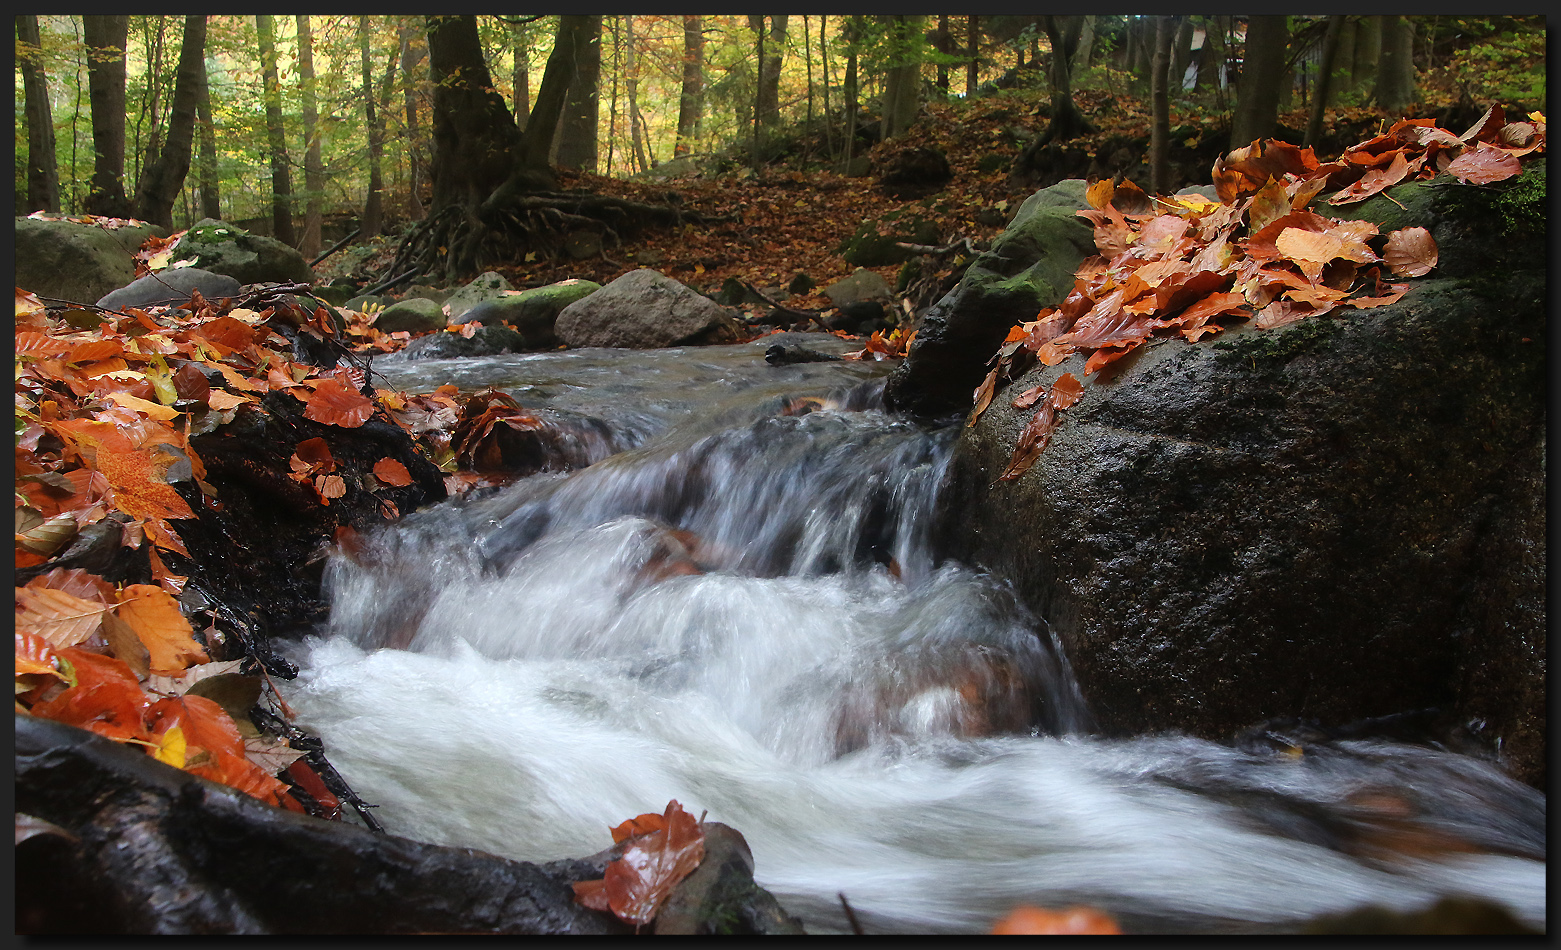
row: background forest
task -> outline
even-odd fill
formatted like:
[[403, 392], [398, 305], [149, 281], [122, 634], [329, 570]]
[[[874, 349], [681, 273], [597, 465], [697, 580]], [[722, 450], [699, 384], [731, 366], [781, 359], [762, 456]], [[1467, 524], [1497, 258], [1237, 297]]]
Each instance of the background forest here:
[[[1377, 116], [1438, 115], [1446, 126], [1494, 101], [1521, 112], [1545, 108], [1544, 17], [1394, 16], [610, 16], [475, 16], [476, 34], [491, 85], [522, 135], [538, 109], [560, 36], [576, 43], [562, 103], [546, 105], [557, 118], [545, 158], [577, 188], [600, 190], [612, 179], [763, 174], [768, 167], [862, 175], [874, 143], [909, 135], [919, 114], [949, 121], [976, 99], [1013, 102], [1011, 129], [986, 145], [979, 171], [1011, 180], [1014, 195], [1048, 183], [1020, 174], [1038, 145], [1110, 132], [1236, 147], [1287, 126], [1321, 148], [1341, 116], [1375, 125]], [[41, 210], [142, 218], [180, 230], [209, 215], [282, 239], [312, 257], [356, 228], [360, 240], [422, 220], [436, 198], [431, 173], [439, 114], [428, 20], [420, 16], [17, 16], [15, 188], [18, 214]]]

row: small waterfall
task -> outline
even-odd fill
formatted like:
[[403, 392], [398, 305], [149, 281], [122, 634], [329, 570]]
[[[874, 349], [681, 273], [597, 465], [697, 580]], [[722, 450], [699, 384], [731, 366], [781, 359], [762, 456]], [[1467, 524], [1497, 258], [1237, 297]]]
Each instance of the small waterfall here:
[[1292, 756], [1169, 736], [1107, 741], [1089, 736], [1090, 716], [1057, 642], [1001, 582], [935, 556], [927, 525], [956, 433], [923, 430], [878, 411], [872, 383], [829, 392], [851, 379], [817, 377], [807, 400], [760, 398], [711, 422], [673, 419], [641, 445], [569, 474], [535, 474], [488, 496], [421, 512], [329, 564], [330, 624], [302, 647], [303, 673], [286, 695], [306, 724], [322, 733], [333, 761], [393, 833], [535, 861], [585, 855], [607, 846], [607, 827], [673, 799], [741, 830], [755, 851], [757, 877], [814, 931], [846, 928], [836, 894], [843, 891], [871, 931], [982, 932], [1016, 904], [1096, 904], [1141, 930], [1282, 931], [1312, 916], [1377, 903], [1408, 910], [1450, 893], [1487, 896], [1544, 925], [1544, 798], [1481, 761], [1436, 750], [1377, 742], [1332, 743]]

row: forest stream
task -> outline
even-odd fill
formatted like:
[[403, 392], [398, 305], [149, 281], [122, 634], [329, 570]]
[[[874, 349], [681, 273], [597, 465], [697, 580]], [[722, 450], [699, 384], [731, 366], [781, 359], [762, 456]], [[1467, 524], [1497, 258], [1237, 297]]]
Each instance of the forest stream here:
[[282, 688], [300, 723], [322, 735], [331, 761], [392, 834], [535, 862], [588, 855], [609, 846], [609, 827], [677, 799], [689, 812], [738, 828], [753, 849], [756, 879], [812, 932], [848, 931], [842, 893], [867, 932], [983, 932], [1017, 904], [1102, 907], [1130, 931], [1277, 932], [1369, 904], [1414, 911], [1452, 894], [1498, 901], [1531, 927], [1545, 927], [1545, 797], [1479, 758], [1369, 738], [1294, 748], [1232, 746], [1172, 735], [1101, 739], [1059, 643], [1002, 580], [939, 556], [931, 526], [958, 429], [927, 430], [882, 412], [879, 392], [890, 363], [833, 362], [767, 366], [762, 343], [672, 350], [588, 350], [375, 366], [397, 390], [502, 388], [525, 406], [573, 422], [586, 468], [531, 475], [505, 488], [417, 512], [328, 564], [329, 623], [296, 647], [301, 676]]

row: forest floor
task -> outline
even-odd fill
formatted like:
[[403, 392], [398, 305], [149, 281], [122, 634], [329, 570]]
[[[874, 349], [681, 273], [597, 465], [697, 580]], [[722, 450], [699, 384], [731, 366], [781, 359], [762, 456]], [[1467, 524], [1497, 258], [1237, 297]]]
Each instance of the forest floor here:
[[[657, 204], [672, 200], [692, 212], [724, 221], [647, 230], [584, 260], [537, 252], [492, 267], [518, 289], [581, 277], [603, 284], [636, 268], [649, 266], [704, 293], [715, 295], [729, 276], [747, 281], [794, 309], [825, 310], [832, 305], [821, 289], [856, 269], [841, 257], [841, 246], [866, 221], [920, 218], [934, 223], [944, 245], [966, 238], [981, 249], [1000, 233], [1024, 199], [1046, 184], [1013, 172], [1013, 159], [1049, 124], [1049, 103], [1045, 89], [1012, 89], [965, 100], [927, 104], [905, 138], [879, 143], [866, 151], [875, 171], [865, 177], [849, 177], [826, 169], [819, 146], [808, 156], [791, 154], [755, 171], [747, 166], [675, 180], [626, 179], [571, 172], [561, 172], [560, 188]], [[1097, 131], [1066, 143], [1093, 155], [1112, 140], [1141, 139], [1146, 148], [1151, 124], [1148, 99], [1085, 89], [1074, 97]], [[876, 171], [894, 152], [915, 147], [935, 147], [946, 155], [954, 176], [926, 197], [897, 198], [877, 180]], [[379, 275], [394, 255], [400, 233], [392, 233], [328, 259], [315, 269], [321, 278]], [[1200, 137], [1212, 156], [1227, 151], [1225, 119], [1205, 106], [1172, 104], [1172, 129], [1196, 129], [1188, 141], [1196, 145]], [[1324, 142], [1355, 143], [1360, 130], [1397, 119], [1372, 108], [1331, 109]], [[1299, 107], [1280, 116], [1280, 125], [1293, 131], [1306, 128], [1307, 109]], [[818, 285], [810, 294], [789, 296], [783, 290], [799, 272]], [[1209, 184], [1212, 159], [1197, 178], [1173, 182], [1174, 188]], [[894, 288], [901, 265], [869, 267]], [[1332, 157], [1319, 147], [1319, 159]]]

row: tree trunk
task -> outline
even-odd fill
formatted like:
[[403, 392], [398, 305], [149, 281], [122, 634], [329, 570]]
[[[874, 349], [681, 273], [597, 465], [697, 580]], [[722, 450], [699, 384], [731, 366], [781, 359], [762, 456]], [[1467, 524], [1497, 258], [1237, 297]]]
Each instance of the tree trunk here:
[[[574, 81], [579, 62], [592, 72], [590, 106], [593, 118], [591, 123], [592, 161], [594, 167], [597, 96], [593, 95], [599, 80], [601, 15], [561, 15], [553, 48], [546, 66], [526, 134], [522, 139], [519, 164], [522, 171], [547, 171], [547, 159], [554, 131], [565, 106], [566, 97]], [[475, 48], [475, 24], [473, 20], [471, 30]], [[476, 50], [480, 61], [481, 50], [479, 46]]]
[[[946, 95], [949, 89], [949, 74], [947, 60], [939, 58], [936, 68], [936, 85]], [[940, 38], [948, 38], [949, 32], [948, 15], [939, 13], [937, 30]]]
[[861, 15], [851, 15], [848, 19], [844, 34], [847, 44], [848, 57], [843, 92], [845, 99], [845, 132], [844, 161], [848, 167], [855, 150], [859, 93], [858, 82], [858, 45], [863, 35], [863, 23]]
[[41, 210], [56, 212], [60, 210], [54, 127], [48, 95], [46, 76], [42, 67], [39, 29], [36, 15], [17, 15], [18, 63], [23, 79], [28, 136], [27, 198], [24, 210], [29, 212]]
[[966, 98], [975, 97], [978, 85], [979, 57], [979, 15], [969, 15], [967, 19], [967, 49], [968, 59], [966, 67]]
[[1077, 48], [1070, 63], [1071, 74], [1075, 74], [1090, 67], [1092, 60], [1092, 50], [1094, 45], [1095, 35], [1094, 29], [1096, 16], [1092, 15], [1084, 16]]
[[263, 75], [267, 138], [272, 180], [272, 200], [273, 238], [292, 246], [295, 242], [291, 211], [291, 187], [289, 162], [286, 146], [277, 63], [271, 15], [257, 14], [256, 21]]
[[89, 214], [117, 217], [131, 217], [131, 205], [124, 191], [126, 56], [129, 19], [127, 15], [85, 15], [83, 19], [84, 42], [87, 48], [89, 95], [95, 156], [93, 177], [84, 209]]
[[881, 138], [886, 139], [903, 135], [915, 121], [920, 102], [920, 69], [923, 57], [924, 40], [922, 35], [924, 17], [920, 15], [897, 15], [884, 18], [891, 37], [889, 67], [886, 80]]
[[1381, 56], [1383, 35], [1382, 30], [1384, 18], [1382, 15], [1368, 15], [1360, 18], [1357, 22], [1351, 77], [1351, 85], [1356, 88], [1363, 88], [1375, 82]]
[[169, 115], [166, 140], [161, 152], [139, 183], [137, 197], [138, 217], [164, 227], [172, 228], [172, 206], [179, 196], [190, 167], [199, 91], [205, 80], [204, 59], [207, 21], [204, 15], [186, 16], [172, 106]]
[[524, 132], [527, 126], [530, 109], [529, 76], [529, 39], [526, 25], [517, 23], [510, 26], [513, 63], [512, 71], [513, 109], [518, 130]]
[[201, 213], [202, 218], [221, 219], [220, 194], [219, 186], [220, 178], [216, 146], [216, 132], [210, 106], [210, 78], [203, 68], [202, 82], [197, 103], [197, 116], [200, 134], [198, 156], [198, 167]]
[[1191, 46], [1195, 30], [1192, 18], [1186, 15], [1182, 15], [1172, 42], [1170, 63], [1167, 78], [1169, 95], [1181, 96], [1183, 79], [1192, 58]]
[[674, 156], [690, 153], [697, 131], [701, 112], [703, 84], [703, 53], [704, 41], [701, 15], [684, 15], [682, 19], [684, 31], [684, 47], [682, 67], [682, 79]]
[[1315, 147], [1320, 140], [1325, 113], [1335, 81], [1334, 72], [1339, 59], [1340, 40], [1346, 23], [1346, 17], [1342, 15], [1330, 15], [1327, 20], [1327, 29], [1323, 44], [1308, 124], [1303, 143], [1304, 146]]
[[[595, 173], [598, 163], [599, 90], [601, 67], [601, 41], [602, 19], [601, 14], [574, 18], [584, 20], [583, 34], [573, 60], [567, 100], [559, 133], [557, 164], [563, 167]], [[528, 124], [528, 130], [535, 131], [535, 114]], [[560, 36], [565, 31], [560, 22]], [[539, 91], [538, 104], [540, 109], [541, 96]]]
[[1281, 87], [1286, 76], [1285, 57], [1289, 38], [1288, 15], [1253, 15], [1248, 20], [1245, 55], [1239, 80], [1237, 105], [1233, 120], [1230, 149], [1243, 148], [1255, 140], [1270, 136], [1277, 124]]
[[360, 223], [359, 238], [364, 240], [380, 235], [383, 224], [382, 132], [376, 107], [372, 78], [372, 55], [367, 15], [359, 15], [358, 20], [358, 35], [361, 66], [361, 90], [367, 126], [370, 167], [368, 193]]
[[1061, 142], [1092, 131], [1093, 127], [1082, 114], [1072, 99], [1070, 62], [1077, 48], [1082, 30], [1082, 16], [1060, 16], [1046, 15], [1043, 19], [1042, 25], [1052, 45], [1051, 94], [1052, 118], [1042, 140], [1046, 142]]
[[1150, 153], [1150, 194], [1163, 195], [1170, 193], [1168, 152], [1169, 146], [1169, 92], [1173, 44], [1175, 43], [1179, 17], [1162, 15], [1156, 17], [1155, 45], [1151, 66], [1151, 85], [1152, 119]]
[[405, 118], [406, 146], [409, 167], [408, 206], [409, 214], [413, 220], [421, 220], [425, 214], [421, 193], [425, 162], [419, 132], [417, 89], [414, 71], [422, 59], [423, 51], [415, 42], [415, 33], [410, 23], [404, 22], [401, 28], [403, 56], [401, 66]]
[[312, 260], [319, 255], [321, 248], [322, 203], [324, 184], [312, 49], [312, 34], [309, 14], [300, 14], [295, 16], [298, 41], [298, 60], [306, 151], [305, 162], [306, 211], [302, 238], [298, 249], [306, 259]]
[[[788, 23], [788, 15], [776, 15], [769, 18], [768, 39], [761, 38], [762, 48], [757, 99], [758, 119], [761, 126], [769, 131], [775, 129], [780, 123], [778, 89], [785, 54]], [[763, 18], [750, 17], [750, 27], [756, 18], [760, 23], [755, 29], [764, 30]]]
[[[432, 208], [436, 210], [455, 205], [477, 206], [506, 180], [515, 165], [522, 138], [500, 96], [494, 91], [479, 43], [474, 15], [427, 17], [431, 80], [434, 92], [432, 131], [434, 153], [430, 168], [433, 187]], [[541, 130], [534, 121], [529, 124], [528, 136], [537, 135]]]
[[1414, 26], [1410, 18], [1400, 15], [1391, 15], [1382, 17], [1381, 40], [1381, 54], [1376, 79], [1374, 98], [1377, 106], [1390, 113], [1398, 114], [1415, 102], [1417, 97], [1413, 59]]
[[1331, 85], [1334, 96], [1354, 89], [1352, 77], [1358, 21], [1359, 17], [1345, 16], [1341, 22], [1335, 55], [1335, 73]]
[[640, 171], [648, 170], [649, 165], [645, 151], [641, 145], [641, 126], [638, 105], [638, 81], [636, 70], [634, 19], [632, 15], [624, 15], [624, 45], [625, 53], [624, 66], [625, 88], [627, 100], [630, 135], [631, 168]]

